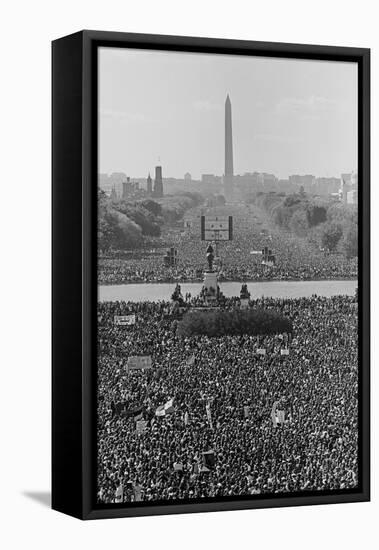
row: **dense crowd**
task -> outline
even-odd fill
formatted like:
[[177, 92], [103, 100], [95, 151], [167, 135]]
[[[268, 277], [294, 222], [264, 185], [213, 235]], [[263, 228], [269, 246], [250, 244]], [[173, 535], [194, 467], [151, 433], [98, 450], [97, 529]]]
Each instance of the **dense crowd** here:
[[[251, 307], [263, 307], [277, 310], [291, 319], [295, 328], [291, 339], [281, 335], [267, 337], [229, 336], [218, 338], [197, 337], [183, 338], [176, 335], [177, 320], [169, 302], [107, 302], [98, 304], [98, 500], [103, 503], [151, 501], [320, 490], [350, 489], [357, 485], [357, 434], [358, 365], [357, 354], [357, 303], [355, 297], [339, 296], [328, 298], [314, 296], [300, 299], [260, 299], [251, 303]], [[151, 355], [152, 367], [144, 370], [128, 370], [128, 356]], [[114, 315], [135, 314], [135, 325], [119, 326], [114, 323]], [[277, 424], [271, 416], [274, 406], [284, 412], [284, 421]], [[173, 405], [165, 415], [157, 415], [157, 409], [168, 402]], [[226, 302], [226, 307], [236, 306], [236, 300]], [[281, 350], [287, 348], [289, 355], [282, 355]], [[142, 430], [136, 429], [142, 418]]]
[[[233, 241], [219, 244], [219, 281], [291, 280], [301, 280], [357, 278], [358, 269], [356, 258], [348, 260], [341, 254], [327, 254], [308, 240], [302, 239], [284, 230], [273, 227], [267, 228], [262, 220], [266, 219], [256, 207], [242, 207], [228, 207], [227, 212], [233, 216], [234, 230]], [[99, 284], [143, 282], [201, 281], [206, 264], [205, 255], [207, 243], [200, 241], [200, 208], [192, 210], [193, 222], [192, 227], [182, 228], [163, 230], [163, 240], [156, 238], [147, 239], [152, 248], [141, 255], [141, 251], [136, 251], [127, 258], [99, 258]], [[178, 250], [177, 265], [173, 267], [165, 267], [163, 257], [168, 243]], [[253, 253], [261, 250], [266, 246], [271, 249], [276, 259], [274, 266], [262, 265], [262, 255]]]

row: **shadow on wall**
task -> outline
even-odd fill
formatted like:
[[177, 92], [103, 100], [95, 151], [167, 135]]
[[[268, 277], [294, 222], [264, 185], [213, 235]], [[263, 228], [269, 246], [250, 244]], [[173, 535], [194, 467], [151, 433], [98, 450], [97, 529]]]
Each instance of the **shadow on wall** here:
[[26, 497], [31, 499], [43, 506], [50, 507], [51, 505], [51, 493], [47, 491], [25, 491], [21, 494]]

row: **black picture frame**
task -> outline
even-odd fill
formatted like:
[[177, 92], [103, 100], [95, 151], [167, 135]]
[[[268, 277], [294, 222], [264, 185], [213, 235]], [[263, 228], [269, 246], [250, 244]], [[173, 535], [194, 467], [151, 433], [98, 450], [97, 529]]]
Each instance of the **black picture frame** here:
[[[88, 29], [52, 42], [52, 175], [53, 185], [52, 208], [53, 213], [52, 320], [52, 508], [81, 519], [89, 519], [273, 507], [368, 501], [370, 497], [370, 180], [370, 49], [292, 44], [94, 31]], [[359, 486], [356, 490], [298, 494], [231, 498], [218, 501], [211, 499], [193, 503], [179, 501], [167, 503], [100, 506], [95, 502], [96, 442], [96, 310], [97, 288], [96, 274], [97, 162], [97, 47], [104, 46], [190, 52], [198, 52], [341, 61], [352, 61], [358, 64], [358, 94], [359, 260], [359, 385], [360, 389], [359, 424]]]

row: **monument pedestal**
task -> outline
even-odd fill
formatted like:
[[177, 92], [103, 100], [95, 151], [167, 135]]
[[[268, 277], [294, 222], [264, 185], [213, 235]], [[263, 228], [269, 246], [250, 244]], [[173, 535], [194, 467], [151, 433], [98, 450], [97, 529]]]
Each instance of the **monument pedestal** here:
[[249, 298], [240, 298], [240, 305], [241, 309], [245, 309], [249, 308]]
[[206, 292], [207, 298], [209, 301], [213, 301], [217, 300], [217, 285], [218, 287], [217, 278], [217, 273], [213, 271], [208, 271], [204, 272], [204, 280], [203, 287]]

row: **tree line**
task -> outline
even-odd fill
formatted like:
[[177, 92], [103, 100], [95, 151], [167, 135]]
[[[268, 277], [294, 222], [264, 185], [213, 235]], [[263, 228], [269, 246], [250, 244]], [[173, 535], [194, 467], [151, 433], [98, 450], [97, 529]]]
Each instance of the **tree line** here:
[[358, 220], [357, 207], [353, 205], [347, 205], [340, 202], [332, 201], [311, 196], [303, 192], [289, 195], [282, 193], [273, 192], [267, 193], [259, 192], [252, 198], [252, 202], [267, 212], [276, 225], [292, 232], [302, 238], [307, 238], [316, 245], [328, 252], [339, 252], [349, 259], [358, 255]]
[[203, 197], [197, 193], [186, 193], [164, 197], [158, 201], [150, 199], [130, 200], [120, 200], [113, 202], [102, 189], [98, 189], [98, 247], [103, 253], [112, 250], [116, 251], [141, 247], [144, 236], [161, 237], [162, 226], [174, 224], [180, 220], [188, 209], [194, 207], [203, 202]]

